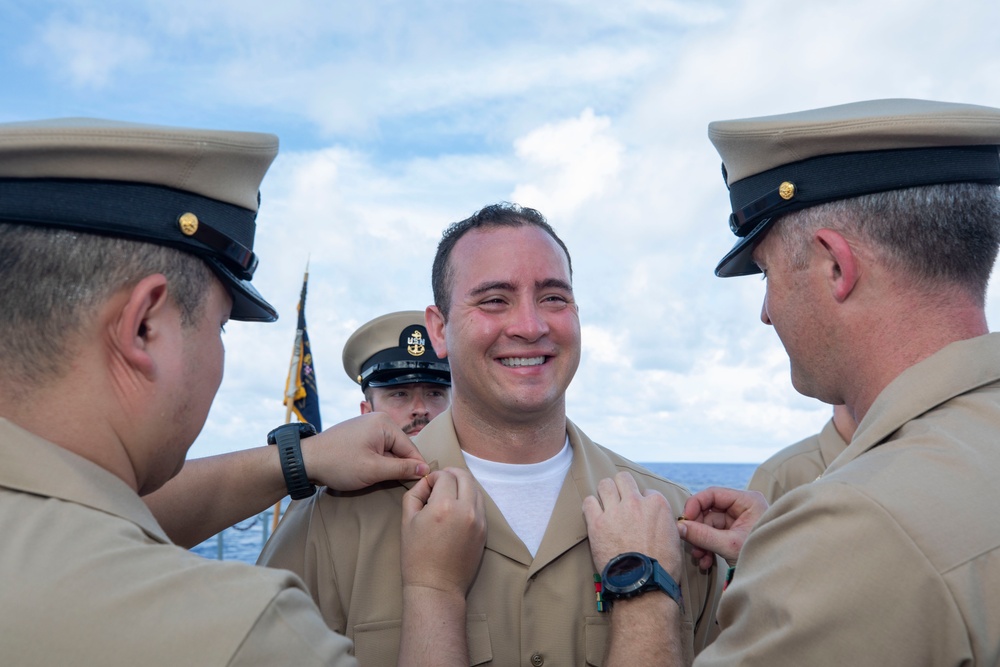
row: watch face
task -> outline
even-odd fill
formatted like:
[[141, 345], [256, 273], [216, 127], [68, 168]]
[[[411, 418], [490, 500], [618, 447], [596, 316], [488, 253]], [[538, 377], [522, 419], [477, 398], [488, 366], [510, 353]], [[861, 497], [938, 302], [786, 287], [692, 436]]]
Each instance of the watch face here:
[[267, 436], [267, 444], [272, 445], [277, 444], [277, 433], [281, 430], [297, 430], [300, 439], [302, 439], [313, 436], [317, 434], [316, 428], [310, 422], [290, 422], [275, 428], [270, 431]]
[[608, 588], [612, 593], [625, 594], [633, 592], [641, 588], [652, 575], [652, 568], [650, 562], [637, 554], [625, 554], [612, 560], [607, 567], [604, 578]]

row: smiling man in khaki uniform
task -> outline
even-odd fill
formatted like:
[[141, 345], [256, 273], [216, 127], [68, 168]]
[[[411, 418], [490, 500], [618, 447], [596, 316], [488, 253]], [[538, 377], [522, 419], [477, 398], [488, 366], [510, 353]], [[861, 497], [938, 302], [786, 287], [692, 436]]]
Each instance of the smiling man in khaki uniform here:
[[[987, 284], [1000, 244], [1000, 109], [916, 100], [877, 100], [785, 115], [712, 123], [708, 132], [722, 157], [733, 210], [730, 225], [740, 239], [715, 270], [722, 277], [764, 272], [767, 283], [761, 321], [774, 327], [790, 358], [792, 383], [800, 393], [846, 407], [859, 423], [852, 442], [818, 480], [792, 490], [765, 511], [738, 553], [737, 548], [756, 512], [750, 491], [704, 491], [687, 502], [679, 533], [690, 540], [739, 562], [718, 612], [722, 634], [696, 661], [696, 665], [836, 666], [929, 665], [1000, 665], [1000, 523], [994, 515], [1000, 499], [1000, 334], [988, 332], [984, 308]], [[590, 538], [600, 542], [624, 538], [608, 529]]]
[[[252, 250], [260, 181], [278, 150], [274, 135], [161, 127], [87, 119], [0, 124], [0, 471], [0, 582], [0, 663], [13, 666], [220, 665], [356, 665], [349, 640], [329, 631], [299, 580], [291, 573], [207, 560], [172, 544], [141, 499], [175, 475], [204, 423], [223, 374], [222, 328], [228, 320], [275, 321], [276, 313], [250, 283], [258, 260]], [[402, 541], [405, 599], [403, 663], [467, 665], [464, 594], [481, 555], [485, 529], [481, 504], [472, 479], [463, 471], [440, 471], [420, 480], [406, 497], [400, 522], [384, 528]], [[363, 487], [364, 468], [382, 480], [401, 476], [392, 454], [419, 460], [406, 437], [383, 416], [361, 417], [318, 436], [342, 452], [345, 488]], [[298, 438], [280, 443], [298, 449]]]
[[[415, 440], [427, 462], [470, 469], [487, 495], [488, 538], [482, 564], [468, 595], [470, 665], [601, 665], [607, 644], [608, 615], [597, 610], [593, 562], [582, 511], [583, 498], [595, 492], [598, 480], [623, 470], [632, 471], [641, 488], [664, 494], [674, 507], [681, 507], [689, 493], [591, 441], [565, 414], [565, 392], [577, 369], [581, 350], [579, 315], [572, 288], [572, 272], [567, 248], [536, 210], [497, 204], [447, 229], [439, 246], [432, 277], [436, 305], [427, 309], [427, 329], [437, 352], [451, 361], [452, 408], [433, 421]], [[392, 665], [397, 655], [401, 589], [397, 538], [383, 529], [398, 522], [403, 484], [391, 484], [355, 494], [325, 493], [291, 507], [262, 553], [262, 563], [291, 569], [304, 577], [329, 625], [354, 639], [358, 656], [366, 665]], [[715, 634], [714, 611], [718, 593], [716, 569], [702, 573], [689, 557], [676, 573], [684, 594], [683, 645], [688, 656], [703, 648]]]

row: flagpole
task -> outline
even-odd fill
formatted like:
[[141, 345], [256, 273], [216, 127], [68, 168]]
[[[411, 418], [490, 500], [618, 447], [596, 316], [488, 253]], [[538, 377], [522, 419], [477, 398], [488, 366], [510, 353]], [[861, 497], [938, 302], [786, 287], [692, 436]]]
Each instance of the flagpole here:
[[[273, 533], [277, 527], [281, 513], [282, 498], [278, 500], [273, 509], [271, 533]], [[286, 408], [286, 412], [285, 423], [291, 423], [292, 409], [290, 402]]]
[[[304, 322], [304, 311], [309, 273], [309, 260], [307, 257], [307, 265], [304, 273], [303, 284], [297, 309], [298, 313], [298, 318], [295, 341], [290, 362], [289, 373], [287, 378], [283, 401], [286, 407], [285, 424], [291, 423], [293, 413], [295, 409], [295, 402], [300, 384], [304, 350], [302, 345], [305, 334], [304, 326], [300, 329], [299, 324]], [[282, 497], [274, 506], [272, 521], [272, 534], [277, 527], [281, 514]]]

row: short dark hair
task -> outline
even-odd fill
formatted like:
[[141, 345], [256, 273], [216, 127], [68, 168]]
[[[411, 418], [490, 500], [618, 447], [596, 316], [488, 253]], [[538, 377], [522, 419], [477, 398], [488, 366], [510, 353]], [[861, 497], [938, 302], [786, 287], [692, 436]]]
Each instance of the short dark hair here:
[[450, 307], [450, 292], [452, 277], [452, 270], [450, 264], [450, 254], [457, 243], [468, 231], [498, 227], [510, 227], [533, 226], [540, 228], [553, 238], [565, 253], [572, 279], [572, 261], [567, 247], [539, 211], [507, 202], [501, 202], [483, 208], [464, 220], [450, 224], [444, 232], [438, 246], [432, 269], [432, 287], [434, 300], [443, 317], [447, 319]]

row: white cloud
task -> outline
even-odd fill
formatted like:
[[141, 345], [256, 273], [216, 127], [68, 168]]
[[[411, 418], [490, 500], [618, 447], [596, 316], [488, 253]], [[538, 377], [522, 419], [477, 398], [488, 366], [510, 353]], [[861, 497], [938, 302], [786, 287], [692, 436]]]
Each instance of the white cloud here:
[[541, 209], [554, 218], [566, 217], [591, 198], [598, 197], [613, 187], [620, 165], [623, 146], [608, 132], [611, 123], [608, 117], [596, 117], [591, 109], [585, 109], [578, 118], [542, 126], [514, 142], [515, 154], [523, 161], [527, 175], [534, 177], [534, 182], [516, 186], [512, 195], [514, 201]]
[[42, 27], [39, 46], [30, 52], [29, 59], [42, 63], [52, 71], [57, 78], [67, 80], [72, 87], [86, 89], [102, 89], [112, 84], [115, 77], [124, 70], [133, 70], [139, 67], [147, 60], [151, 50], [147, 42], [119, 26], [103, 21], [99, 24], [75, 23], [57, 18]]
[[[284, 147], [264, 184], [257, 245], [262, 264], [254, 283], [283, 313], [277, 325], [230, 325], [227, 375], [195, 456], [254, 444], [285, 415], [280, 402], [294, 328], [294, 310], [307, 257], [311, 268], [308, 314], [326, 423], [356, 414], [360, 393], [339, 366], [342, 344], [358, 324], [385, 311], [424, 307], [430, 300], [429, 267], [441, 229], [486, 204], [509, 198], [541, 209], [571, 248], [583, 330], [583, 364], [568, 393], [569, 415], [597, 440], [639, 460], [756, 461], [821, 427], [830, 409], [792, 390], [784, 351], [773, 332], [758, 320], [763, 283], [753, 279], [717, 280], [711, 270], [733, 241], [726, 225], [728, 204], [716, 154], [705, 135], [708, 121], [788, 111], [873, 97], [912, 96], [1000, 105], [1000, 55], [995, 46], [1000, 4], [981, 0], [954, 5], [930, 0], [847, 1], [808, 5], [788, 0], [593, 3], [576, 0], [481, 3], [381, 0], [358, 4], [297, 0], [289, 2], [115, 2], [100, 16], [87, 3], [57, 0], [10, 13], [0, 31], [11, 47], [0, 55], [7, 91], [2, 115], [63, 116], [70, 110], [129, 120], [277, 131]], [[1000, 296], [991, 289], [987, 314], [1000, 319]]]

